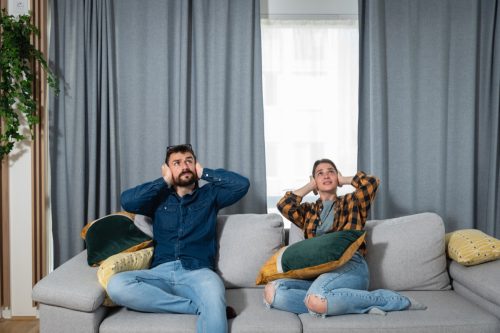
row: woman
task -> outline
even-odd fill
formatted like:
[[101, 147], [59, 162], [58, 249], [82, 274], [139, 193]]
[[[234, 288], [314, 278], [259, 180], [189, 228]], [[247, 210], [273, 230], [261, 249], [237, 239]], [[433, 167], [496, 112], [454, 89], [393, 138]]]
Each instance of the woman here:
[[[348, 263], [332, 271], [325, 273], [313, 280], [281, 279], [267, 283], [264, 292], [264, 302], [269, 307], [296, 313], [309, 313], [316, 316], [338, 315], [352, 313], [368, 313], [383, 314], [387, 311], [395, 311], [409, 309], [425, 309], [426, 307], [409, 298], [389, 290], [367, 291], [369, 284], [369, 273], [367, 264], [364, 258], [366, 254], [366, 244], [363, 243]], [[277, 205], [281, 213], [303, 231], [306, 238], [316, 237], [328, 232], [347, 230], [363, 230], [371, 203], [374, 199], [380, 180], [376, 177], [367, 175], [360, 170], [354, 177], [344, 177], [338, 171], [334, 163], [329, 158], [315, 161], [309, 183], [294, 191], [287, 192]], [[356, 191], [342, 196], [336, 196], [337, 188], [348, 184], [352, 185]], [[302, 202], [302, 198], [312, 191], [320, 197], [315, 203]]]

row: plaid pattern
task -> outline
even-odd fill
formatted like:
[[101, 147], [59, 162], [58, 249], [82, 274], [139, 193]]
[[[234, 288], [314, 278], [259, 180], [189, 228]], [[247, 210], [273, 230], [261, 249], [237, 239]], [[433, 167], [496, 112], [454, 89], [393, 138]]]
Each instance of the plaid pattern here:
[[[334, 221], [331, 231], [352, 230], [363, 230], [371, 204], [374, 199], [380, 181], [377, 177], [366, 175], [363, 171], [358, 171], [350, 184], [356, 188], [355, 192], [338, 197], [335, 202], [334, 213]], [[319, 199], [314, 203], [306, 202], [301, 204], [302, 198], [289, 191], [281, 199], [276, 206], [282, 214], [289, 220], [303, 230], [305, 238], [311, 238], [316, 236], [316, 229], [320, 221], [320, 214], [323, 207], [322, 201]], [[366, 254], [366, 244], [364, 243], [360, 248], [360, 252], [364, 255]]]

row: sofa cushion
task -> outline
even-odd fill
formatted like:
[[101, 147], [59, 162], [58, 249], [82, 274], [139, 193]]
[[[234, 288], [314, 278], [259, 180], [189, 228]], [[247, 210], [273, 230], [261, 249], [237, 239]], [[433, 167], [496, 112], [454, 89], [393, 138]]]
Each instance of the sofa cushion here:
[[445, 238], [444, 225], [442, 219], [435, 213], [423, 213], [391, 219], [367, 221], [365, 228], [367, 232], [367, 261], [370, 271], [370, 289], [376, 289], [385, 288], [395, 290], [443, 290], [450, 289], [449, 277], [446, 269]]
[[[286, 333], [300, 333], [302, 328], [299, 318], [295, 314], [277, 310], [268, 310], [262, 303], [263, 292], [262, 288], [241, 288], [239, 289], [230, 289], [226, 291], [226, 298], [227, 304], [233, 307], [237, 313], [237, 317], [228, 321], [229, 332]], [[107, 318], [104, 319], [99, 329], [99, 333], [135, 333], [139, 332], [144, 333], [155, 332], [174, 333], [195, 332], [197, 316], [193, 315], [176, 314], [144, 313], [128, 310], [124, 308], [111, 310]]]
[[303, 333], [364, 333], [368, 332], [373, 333], [399, 332], [412, 333], [458, 332], [463, 333], [500, 333], [500, 320], [491, 314], [479, 308], [453, 291], [421, 291], [401, 292], [403, 294], [411, 297], [428, 306], [427, 310], [409, 310], [390, 312], [385, 316], [360, 314], [340, 316], [333, 316], [322, 319], [315, 318], [308, 314], [299, 314], [303, 327]]
[[263, 284], [277, 279], [284, 278], [310, 279], [341, 266], [351, 259], [354, 253], [364, 241], [365, 231], [348, 230], [336, 232], [329, 233], [316, 237], [304, 240], [282, 248], [277, 253], [270, 257], [260, 270], [256, 280], [256, 284]]
[[301, 228], [297, 227], [295, 224], [291, 223], [290, 225], [289, 234], [289, 239], [288, 244], [291, 245], [297, 242], [301, 241], [305, 239], [304, 232]]
[[110, 310], [107, 316], [102, 322], [99, 328], [99, 333], [149, 333], [147, 332], [155, 333], [159, 332], [170, 333], [191, 333], [196, 332], [197, 315], [162, 313], [145, 313], [126, 309], [128, 308], [119, 307]]
[[229, 321], [229, 331], [232, 332], [287, 333], [298, 333], [302, 332], [302, 326], [298, 316], [293, 313], [273, 309], [271, 310], [266, 308], [263, 303], [263, 288], [242, 288], [240, 289], [232, 289], [227, 291], [226, 296], [227, 304], [233, 307], [237, 313], [237, 317]]
[[232, 215], [222, 215], [218, 217], [217, 228], [219, 243], [218, 255], [216, 260], [217, 272], [222, 278], [227, 288], [242, 287], [255, 287], [255, 275], [267, 259], [281, 247], [284, 245], [284, 236], [283, 221], [280, 215], [276, 214], [236, 214]]
[[490, 236], [479, 230], [475, 229], [462, 229], [446, 234], [446, 247], [448, 256], [455, 261], [466, 266], [471, 266], [494, 260], [500, 259], [500, 240]]

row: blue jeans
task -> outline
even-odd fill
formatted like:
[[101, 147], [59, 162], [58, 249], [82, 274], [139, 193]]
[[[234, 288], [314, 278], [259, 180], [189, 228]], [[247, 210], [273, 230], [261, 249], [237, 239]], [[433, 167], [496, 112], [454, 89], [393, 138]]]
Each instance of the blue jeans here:
[[107, 291], [111, 299], [117, 304], [137, 311], [191, 314], [199, 315], [197, 322], [197, 333], [207, 332], [212, 333], [227, 332], [225, 288], [221, 279], [216, 273], [207, 268], [192, 270], [187, 270], [183, 268], [180, 261], [173, 261], [161, 264], [151, 269], [122, 272], [115, 275], [109, 280]]
[[[395, 311], [407, 309], [410, 305], [409, 299], [393, 291], [381, 289], [372, 291], [367, 291], [369, 283], [369, 272], [367, 264], [363, 256], [357, 252], [348, 263], [330, 272], [322, 274], [314, 280], [280, 279], [273, 282], [275, 293], [272, 304], [265, 304], [270, 307], [299, 314], [308, 312], [315, 316], [338, 315], [356, 313], [366, 313], [375, 307], [384, 311]], [[327, 301], [327, 313], [321, 314], [312, 312], [305, 306], [305, 300], [310, 295], [316, 295]]]

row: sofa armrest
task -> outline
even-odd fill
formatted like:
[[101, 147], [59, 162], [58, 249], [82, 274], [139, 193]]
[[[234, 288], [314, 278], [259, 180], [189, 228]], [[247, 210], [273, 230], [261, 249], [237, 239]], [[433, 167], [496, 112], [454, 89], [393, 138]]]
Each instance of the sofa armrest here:
[[494, 313], [500, 319], [500, 260], [497, 260], [473, 266], [464, 266], [452, 261], [449, 267], [449, 271], [450, 275], [453, 280], [453, 286], [457, 293], [470, 300], [489, 311]]
[[49, 305], [75, 310], [87, 312], [93, 312], [102, 305], [105, 297], [105, 292], [99, 283], [97, 277], [97, 267], [90, 267], [87, 263], [87, 252], [83, 251], [56, 269], [37, 283], [33, 288], [32, 297], [34, 301]]

